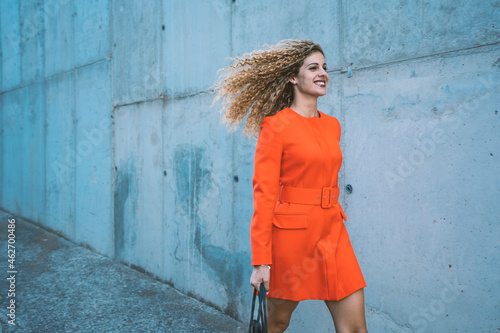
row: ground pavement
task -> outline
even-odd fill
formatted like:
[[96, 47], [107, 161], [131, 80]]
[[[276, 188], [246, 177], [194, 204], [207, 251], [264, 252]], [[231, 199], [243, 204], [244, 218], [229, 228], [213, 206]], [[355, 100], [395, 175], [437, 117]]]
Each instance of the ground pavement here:
[[[205, 332], [245, 332], [245, 325], [202, 303], [180, 293], [171, 287], [149, 276], [73, 243], [61, 237], [15, 217], [15, 257], [13, 273], [9, 273], [8, 251], [9, 219], [11, 215], [0, 210], [0, 332], [33, 332], [37, 333], [82, 332]], [[8, 323], [12, 307], [11, 300], [15, 300], [15, 326]]]

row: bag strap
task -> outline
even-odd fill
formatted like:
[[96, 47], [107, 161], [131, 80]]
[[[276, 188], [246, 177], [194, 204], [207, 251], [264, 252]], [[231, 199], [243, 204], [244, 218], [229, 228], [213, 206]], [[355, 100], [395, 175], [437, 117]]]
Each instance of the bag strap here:
[[[252, 303], [250, 320], [249, 329], [249, 333], [253, 333], [254, 331], [254, 315], [256, 298], [257, 292], [256, 288], [254, 288], [253, 293], [253, 298]], [[260, 301], [260, 298], [259, 299]]]
[[265, 295], [266, 293], [264, 285], [260, 283], [260, 285], [257, 314], [257, 319], [255, 319], [255, 306], [257, 294], [257, 289], [254, 287], [253, 294], [251, 313], [249, 328], [249, 333], [259, 332], [266, 333], [268, 332], [267, 327], [266, 299]]
[[268, 332], [267, 327], [267, 321], [266, 302], [266, 296], [265, 298], [266, 291], [264, 286], [261, 282], [260, 286], [259, 297], [259, 304], [260, 302], [259, 311], [259, 315], [262, 311], [262, 317], [263, 333], [267, 333]]

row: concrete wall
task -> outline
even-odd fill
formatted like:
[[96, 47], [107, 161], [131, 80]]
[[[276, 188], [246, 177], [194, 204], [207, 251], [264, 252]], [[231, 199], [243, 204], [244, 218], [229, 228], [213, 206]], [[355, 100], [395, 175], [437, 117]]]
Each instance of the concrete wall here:
[[[245, 322], [251, 301], [249, 226], [252, 210], [252, 182], [254, 142], [238, 133], [226, 133], [210, 90], [218, 69], [229, 64], [229, 58], [286, 38], [312, 38], [325, 48], [331, 78], [328, 95], [320, 100], [320, 109], [342, 121], [344, 162], [339, 185], [352, 185], [353, 193], [342, 195], [350, 236], [368, 284], [365, 290], [369, 332], [489, 332], [499, 327], [498, 243], [500, 212], [500, 165], [499, 102], [500, 78], [500, 5], [495, 1], [345, 1], [218, 1], [47, 0], [7, 0], [0, 3], [1, 64], [0, 69], [0, 208], [61, 234], [100, 253], [147, 272]], [[289, 332], [334, 331], [326, 307], [319, 301], [302, 301], [293, 316]]]

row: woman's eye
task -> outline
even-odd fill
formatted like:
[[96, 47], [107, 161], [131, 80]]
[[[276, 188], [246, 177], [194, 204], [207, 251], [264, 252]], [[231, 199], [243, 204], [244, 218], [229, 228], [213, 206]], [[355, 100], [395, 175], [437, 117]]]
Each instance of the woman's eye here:
[[312, 66], [314, 67], [310, 67], [310, 70], [315, 70], [318, 68], [316, 67]]

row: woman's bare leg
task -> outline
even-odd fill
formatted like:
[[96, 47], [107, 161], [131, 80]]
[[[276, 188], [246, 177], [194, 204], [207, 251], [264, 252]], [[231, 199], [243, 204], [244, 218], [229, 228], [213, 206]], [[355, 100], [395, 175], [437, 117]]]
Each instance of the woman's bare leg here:
[[336, 333], [365, 333], [367, 332], [365, 316], [364, 299], [364, 292], [362, 288], [347, 297], [339, 301], [325, 301], [334, 322]]
[[281, 333], [285, 331], [288, 326], [293, 312], [297, 306], [299, 302], [275, 298], [267, 297], [267, 313], [268, 329], [268, 333]]

